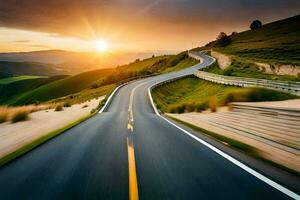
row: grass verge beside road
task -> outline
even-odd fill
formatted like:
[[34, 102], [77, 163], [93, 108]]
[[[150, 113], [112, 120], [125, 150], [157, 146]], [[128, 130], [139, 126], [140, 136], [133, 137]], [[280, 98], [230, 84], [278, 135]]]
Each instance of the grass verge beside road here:
[[290, 94], [267, 89], [263, 88], [242, 88], [234, 86], [229, 86], [218, 84], [203, 80], [193, 76], [182, 78], [156, 87], [152, 90], [153, 98], [159, 110], [163, 112], [180, 113], [198, 111], [196, 112], [200, 112], [212, 106], [212, 101], [215, 106], [222, 106], [227, 104], [231, 102], [247, 102], [270, 101], [275, 101], [291, 99], [298, 98], [295, 96]]

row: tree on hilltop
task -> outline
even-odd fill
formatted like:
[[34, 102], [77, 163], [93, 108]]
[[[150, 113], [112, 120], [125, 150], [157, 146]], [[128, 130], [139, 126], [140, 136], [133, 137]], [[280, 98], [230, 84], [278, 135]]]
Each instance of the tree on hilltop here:
[[258, 20], [255, 20], [251, 23], [250, 28], [251, 30], [258, 29], [262, 27], [262, 22]]

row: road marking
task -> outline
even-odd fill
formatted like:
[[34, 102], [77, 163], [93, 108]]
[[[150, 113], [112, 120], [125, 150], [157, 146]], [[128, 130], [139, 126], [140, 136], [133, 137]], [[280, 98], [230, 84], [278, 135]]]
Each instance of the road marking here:
[[128, 159], [129, 168], [129, 199], [132, 200], [138, 200], [139, 198], [138, 191], [138, 187], [136, 171], [135, 158], [133, 142], [132, 134], [128, 133], [130, 134], [127, 138]]
[[114, 90], [108, 98], [105, 104], [98, 113], [100, 114], [105, 110], [108, 105], [108, 104], [111, 100], [114, 95], [119, 89], [120, 88], [125, 85], [126, 85], [126, 83], [121, 85], [120, 85], [116, 88]]
[[129, 100], [128, 113], [128, 122], [127, 129], [130, 129], [132, 133], [134, 125], [133, 110], [133, 101], [135, 90], [139, 87], [151, 81], [146, 81], [148, 82], [143, 82], [139, 84], [133, 88], [130, 94]]
[[160, 114], [154, 104], [151, 92], [152, 88], [157, 84], [154, 84], [149, 87], [148, 88], [148, 96], [155, 113], [157, 115], [167, 122], [174, 126], [186, 134], [215, 152], [221, 156], [234, 164], [249, 173], [267, 184], [285, 194], [290, 197], [294, 199], [300, 200], [300, 196], [296, 193], [279, 184], [256, 171], [242, 163], [241, 162], [222, 151], [212, 145], [201, 139], [184, 129], [180, 127], [176, 124], [170, 121], [161, 115]]
[[149, 82], [144, 82], [139, 84], [133, 88], [130, 94], [129, 100], [128, 115], [128, 120], [127, 129], [131, 131], [127, 134], [127, 143], [128, 155], [129, 175], [129, 199], [132, 200], [137, 200], [139, 199], [138, 192], [138, 185], [136, 172], [135, 157], [134, 151], [133, 136], [134, 119], [133, 116], [133, 101], [135, 90], [139, 87]]

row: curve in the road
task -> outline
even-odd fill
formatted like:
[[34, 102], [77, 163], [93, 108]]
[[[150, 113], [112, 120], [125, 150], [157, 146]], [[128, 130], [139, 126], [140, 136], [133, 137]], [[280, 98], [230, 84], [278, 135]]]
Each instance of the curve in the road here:
[[[198, 137], [193, 134], [183, 134], [182, 130], [155, 114], [149, 96], [149, 87], [156, 84], [172, 79], [193, 74], [195, 70], [209, 65], [213, 59], [203, 54], [203, 62], [188, 69], [135, 81], [117, 89], [102, 111], [103, 112], [80, 124], [12, 162], [0, 169], [0, 189], [1, 199], [126, 199], [130, 198], [129, 187], [128, 135], [131, 134], [134, 145], [134, 158], [139, 199], [279, 199], [289, 199], [287, 195], [246, 171], [231, 161], [226, 153], [222, 156], [222, 152], [209, 144], [199, 143]], [[128, 113], [130, 102], [130, 94], [135, 87], [132, 99], [132, 111], [134, 120], [133, 131], [127, 129], [128, 125]]]

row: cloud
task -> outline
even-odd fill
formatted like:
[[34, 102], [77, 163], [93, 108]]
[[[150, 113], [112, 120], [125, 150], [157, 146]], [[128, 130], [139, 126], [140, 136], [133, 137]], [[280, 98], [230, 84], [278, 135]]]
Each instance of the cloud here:
[[25, 46], [31, 47], [44, 48], [48, 48], [51, 46], [39, 44], [25, 44]]
[[30, 43], [32, 41], [30, 40], [17, 40], [13, 42], [17, 43]]
[[176, 42], [183, 44], [184, 37], [188, 36], [194, 39], [199, 35], [203, 40], [213, 37], [220, 31], [237, 31], [247, 28], [251, 20], [258, 18], [265, 22], [271, 21], [298, 14], [300, 13], [300, 0], [294, 0], [208, 0], [110, 0], [0, 0], [0, 27], [4, 27], [35, 31], [44, 32], [57, 36], [69, 36], [76, 37], [88, 40], [93, 40], [99, 37], [110, 38], [132, 44], [135, 42], [147, 44], [160, 44], [166, 41], [166, 48], [173, 46], [168, 43]]

